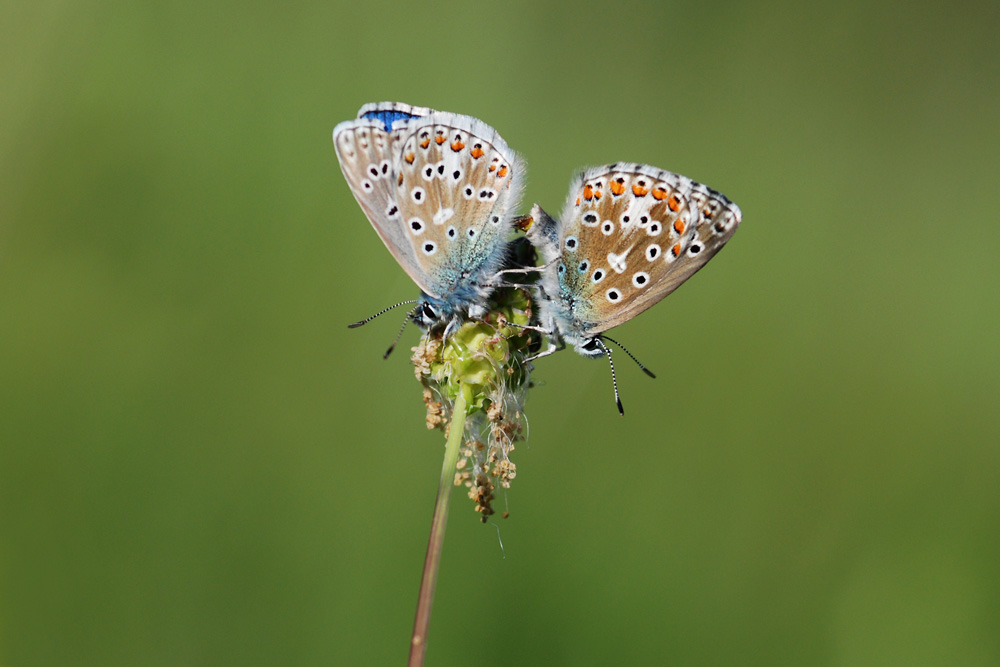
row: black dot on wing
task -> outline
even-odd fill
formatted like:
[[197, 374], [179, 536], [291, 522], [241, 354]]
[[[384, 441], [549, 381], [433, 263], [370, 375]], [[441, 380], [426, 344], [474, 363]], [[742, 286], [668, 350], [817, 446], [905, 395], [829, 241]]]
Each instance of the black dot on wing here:
[[452, 176], [454, 180], [458, 180], [461, 176], [461, 172], [457, 170], [452, 173]]
[[442, 164], [437, 167], [438, 174], [443, 174], [444, 172], [444, 165]]

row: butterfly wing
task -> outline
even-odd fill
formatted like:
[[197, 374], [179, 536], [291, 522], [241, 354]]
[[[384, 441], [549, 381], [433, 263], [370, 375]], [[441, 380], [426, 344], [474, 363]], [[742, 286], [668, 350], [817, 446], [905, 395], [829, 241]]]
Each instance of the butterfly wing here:
[[340, 123], [333, 129], [333, 141], [341, 167], [352, 193], [381, 239], [392, 255], [419, 287], [426, 292], [430, 283], [429, 277], [418, 263], [413, 246], [404, 230], [395, 200], [396, 178], [393, 165], [398, 152], [397, 145], [407, 125], [415, 120], [436, 113], [431, 109], [390, 102], [365, 104], [359, 111], [357, 119]]
[[503, 259], [512, 214], [518, 203], [525, 172], [524, 164], [493, 128], [472, 117], [439, 112], [407, 124], [393, 168], [396, 174], [394, 198], [398, 206], [398, 218], [420, 273], [428, 277], [425, 292], [433, 296], [447, 295], [453, 305], [475, 299], [476, 286], [495, 273]]
[[721, 194], [680, 175], [645, 165], [622, 163], [589, 169], [572, 181], [570, 195], [553, 238], [560, 260], [555, 267], [564, 320], [568, 318], [575, 334], [588, 339], [634, 317], [668, 295], [712, 258], [736, 231], [741, 219], [740, 209]]

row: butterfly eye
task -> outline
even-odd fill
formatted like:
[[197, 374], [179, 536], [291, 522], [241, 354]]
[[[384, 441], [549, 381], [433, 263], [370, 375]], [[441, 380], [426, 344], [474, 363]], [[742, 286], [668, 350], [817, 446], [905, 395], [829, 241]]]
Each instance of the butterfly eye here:
[[610, 303], [617, 303], [621, 298], [621, 293], [617, 289], [613, 288], [606, 291], [606, 297]]
[[594, 270], [591, 280], [591, 282], [596, 284], [603, 280], [605, 276], [605, 272], [601, 269]]

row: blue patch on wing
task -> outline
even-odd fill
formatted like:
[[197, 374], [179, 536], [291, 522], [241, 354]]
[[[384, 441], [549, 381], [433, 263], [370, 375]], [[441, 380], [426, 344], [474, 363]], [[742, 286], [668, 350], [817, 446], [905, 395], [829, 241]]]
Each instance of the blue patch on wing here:
[[362, 117], [366, 119], [372, 119], [380, 121], [387, 132], [391, 131], [393, 122], [400, 120], [408, 120], [421, 117], [416, 115], [403, 112], [396, 110], [376, 110], [365, 113]]

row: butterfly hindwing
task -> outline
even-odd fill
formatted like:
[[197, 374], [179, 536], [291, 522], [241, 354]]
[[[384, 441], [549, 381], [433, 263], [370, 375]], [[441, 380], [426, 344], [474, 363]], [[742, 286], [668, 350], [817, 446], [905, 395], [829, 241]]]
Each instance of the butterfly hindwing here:
[[429, 278], [425, 291], [433, 296], [465, 291], [493, 275], [501, 263], [510, 227], [510, 216], [518, 201], [525, 171], [523, 163], [491, 127], [472, 117], [439, 112], [408, 124], [405, 137], [401, 138], [394, 168], [397, 173], [394, 196], [415, 261]]
[[740, 210], [722, 195], [683, 176], [648, 166], [624, 163], [590, 169], [573, 180], [567, 203], [557, 227], [558, 261], [556, 268], [562, 310], [577, 331], [571, 333], [588, 339], [634, 317], [669, 294], [707, 262], [731, 237], [740, 222]]

